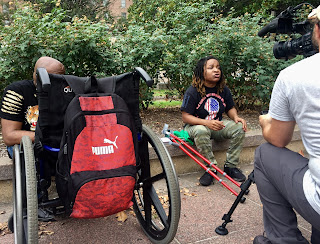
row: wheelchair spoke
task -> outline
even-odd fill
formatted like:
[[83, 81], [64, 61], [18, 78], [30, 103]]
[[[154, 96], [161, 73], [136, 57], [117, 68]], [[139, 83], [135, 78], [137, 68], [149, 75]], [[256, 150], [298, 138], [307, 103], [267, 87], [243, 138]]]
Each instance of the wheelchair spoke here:
[[161, 221], [165, 228], [168, 228], [169, 224], [168, 223], [168, 218], [166, 213], [160, 200], [159, 199], [157, 194], [154, 188], [155, 187], [152, 187], [148, 189], [148, 195], [149, 195], [157, 213], [160, 218]]
[[165, 174], [163, 173], [158, 174], [156, 175], [143, 180], [141, 183], [143, 184], [141, 185], [145, 185], [147, 186], [152, 185], [152, 184], [165, 178]]

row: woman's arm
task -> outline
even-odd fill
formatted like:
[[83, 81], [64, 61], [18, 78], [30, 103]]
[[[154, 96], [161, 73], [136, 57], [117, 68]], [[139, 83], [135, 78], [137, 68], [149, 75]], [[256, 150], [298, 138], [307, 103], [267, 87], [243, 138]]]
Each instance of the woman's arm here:
[[237, 111], [234, 107], [227, 112], [228, 117], [234, 121], [236, 123], [241, 122], [243, 126], [243, 130], [246, 131], [247, 131], [247, 126], [246, 121], [238, 116]]

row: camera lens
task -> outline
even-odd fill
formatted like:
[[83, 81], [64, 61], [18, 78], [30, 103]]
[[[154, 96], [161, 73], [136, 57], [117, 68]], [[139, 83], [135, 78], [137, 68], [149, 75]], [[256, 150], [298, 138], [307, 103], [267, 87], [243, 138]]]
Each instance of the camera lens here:
[[316, 52], [312, 44], [312, 34], [313, 33], [309, 32], [304, 35], [296, 39], [294, 39], [284, 42], [284, 41], [276, 43], [273, 48], [273, 52], [276, 59], [283, 59], [287, 60], [296, 57], [296, 55], [304, 55], [304, 57], [308, 57], [311, 56], [316, 53]]
[[284, 42], [285, 41], [283, 41], [275, 43], [273, 48], [273, 52], [276, 59], [284, 59], [286, 60], [294, 58], [297, 55], [292, 54], [291, 49], [292, 43], [291, 45], [292, 40]]

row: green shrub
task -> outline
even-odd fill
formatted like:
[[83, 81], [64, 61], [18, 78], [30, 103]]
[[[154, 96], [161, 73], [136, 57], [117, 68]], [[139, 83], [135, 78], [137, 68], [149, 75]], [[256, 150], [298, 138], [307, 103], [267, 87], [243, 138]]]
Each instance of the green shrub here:
[[114, 54], [111, 48], [111, 35], [107, 25], [103, 22], [92, 23], [86, 17], [80, 18], [75, 17], [71, 22], [63, 22], [67, 14], [67, 12], [59, 8], [54, 8], [51, 13], [42, 14], [38, 13], [31, 5], [26, 5], [18, 9], [12, 17], [12, 22], [9, 26], [0, 26], [0, 36], [1, 44], [0, 55], [1, 59], [0, 66], [0, 76], [2, 88], [13, 81], [24, 79], [31, 79], [34, 65], [37, 59], [42, 56], [50, 56], [59, 60], [65, 65], [67, 73], [82, 76], [93, 74], [110, 75], [114, 74], [116, 65], [114, 61]]
[[[143, 6], [150, 0], [144, 0], [144, 3], [139, 3], [131, 9], [131, 25], [127, 28], [138, 30], [130, 38], [137, 40], [135, 46], [129, 43], [129, 48], [136, 53], [145, 53], [146, 61], [157, 59], [149, 64], [145, 62], [149, 68], [165, 71], [166, 76], [170, 81], [170, 87], [177, 90], [182, 95], [191, 83], [193, 69], [200, 58], [211, 54], [219, 58], [228, 84], [233, 94], [237, 106], [241, 109], [266, 107], [269, 102], [270, 96], [274, 82], [280, 70], [298, 60], [284, 61], [275, 59], [272, 53], [274, 42], [271, 38], [260, 38], [257, 34], [264, 24], [273, 18], [265, 20], [265, 23], [259, 24], [265, 15], [257, 13], [253, 15], [248, 13], [234, 19], [235, 14], [231, 11], [229, 16], [218, 15], [214, 9], [220, 7], [213, 1], [179, 1], [167, 0], [163, 2], [157, 1], [152, 5]], [[142, 36], [148, 36], [149, 42], [137, 41]]]
[[[0, 90], [1, 94], [6, 85], [17, 80], [31, 78], [35, 61], [40, 57], [46, 55], [56, 58], [66, 65], [66, 73], [82, 76], [95, 74], [101, 76], [109, 76], [130, 71], [137, 66], [144, 68], [155, 81], [155, 85], [159, 80], [158, 72], [164, 73], [169, 80], [170, 87], [182, 96], [191, 83], [193, 67], [200, 58], [211, 54], [217, 56], [220, 60], [229, 86], [233, 94], [237, 106], [241, 109], [263, 107], [267, 106], [274, 82], [280, 70], [298, 60], [297, 58], [288, 62], [274, 59], [272, 51], [274, 41], [270, 38], [263, 39], [256, 35], [262, 27], [261, 21], [265, 16], [259, 13], [253, 14], [245, 14], [235, 18], [231, 17], [237, 15], [232, 10], [228, 16], [220, 15], [221, 1], [207, 0], [165, 0], [161, 1], [139, 0], [130, 10], [129, 21], [120, 22], [114, 27], [102, 21], [93, 22], [85, 17], [73, 17], [71, 21], [65, 21], [71, 18], [68, 12], [59, 7], [55, 7], [48, 13], [41, 13], [34, 5], [28, 4], [16, 10], [11, 19], [11, 24], [7, 26], [0, 26], [0, 39], [1, 43], [0, 56]], [[153, 96], [153, 90], [142, 84], [140, 92], [141, 107], [147, 109], [152, 102]]]

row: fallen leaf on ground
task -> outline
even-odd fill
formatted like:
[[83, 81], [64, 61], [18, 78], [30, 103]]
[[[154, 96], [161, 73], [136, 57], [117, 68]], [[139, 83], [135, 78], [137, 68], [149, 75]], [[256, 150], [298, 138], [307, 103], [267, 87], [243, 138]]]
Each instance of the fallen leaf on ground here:
[[6, 222], [4, 223], [0, 223], [0, 236], [3, 236], [7, 234], [11, 233], [11, 232], [8, 227], [8, 223]]
[[48, 231], [42, 230], [44, 231], [38, 231], [38, 236], [45, 235], [46, 235], [50, 236], [54, 234], [54, 232], [52, 231]]
[[128, 218], [126, 213], [124, 212], [126, 211], [122, 211], [118, 213], [117, 212], [116, 217], [119, 222], [125, 222], [127, 219]]
[[190, 193], [189, 194], [190, 190], [186, 188], [183, 188], [184, 195], [191, 196], [196, 196], [196, 194], [194, 193]]

